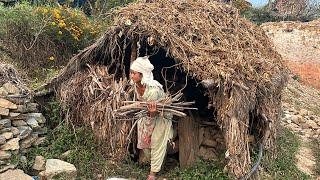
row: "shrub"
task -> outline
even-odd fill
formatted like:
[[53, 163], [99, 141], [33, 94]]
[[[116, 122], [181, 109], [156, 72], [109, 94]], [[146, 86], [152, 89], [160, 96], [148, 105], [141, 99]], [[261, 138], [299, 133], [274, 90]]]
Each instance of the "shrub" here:
[[4, 41], [4, 45], [12, 54], [15, 59], [19, 61], [23, 68], [38, 67], [57, 67], [65, 64], [73, 54], [87, 46], [94, 41], [97, 36], [102, 29], [102, 25], [86, 17], [81, 11], [61, 6], [55, 7], [34, 7], [26, 3], [22, 3], [10, 8], [0, 7], [0, 38]]

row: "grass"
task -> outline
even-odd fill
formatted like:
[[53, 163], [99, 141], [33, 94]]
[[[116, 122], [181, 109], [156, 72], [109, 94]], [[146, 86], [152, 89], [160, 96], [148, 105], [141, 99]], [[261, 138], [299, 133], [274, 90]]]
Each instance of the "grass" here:
[[277, 156], [275, 160], [270, 162], [270, 161], [265, 158], [262, 163], [264, 168], [269, 175], [275, 179], [310, 179], [310, 177], [304, 173], [299, 170], [296, 166], [296, 161], [295, 156], [298, 151], [300, 144], [299, 138], [293, 133], [286, 129], [283, 129], [278, 139], [277, 146]]

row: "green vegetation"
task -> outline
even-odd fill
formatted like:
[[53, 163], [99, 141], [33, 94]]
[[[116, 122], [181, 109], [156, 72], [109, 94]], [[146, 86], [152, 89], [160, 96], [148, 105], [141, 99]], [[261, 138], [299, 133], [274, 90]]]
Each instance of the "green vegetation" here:
[[[78, 171], [78, 176], [85, 179], [94, 179], [99, 172], [103, 170], [106, 166], [106, 161], [101, 152], [102, 152], [100, 148], [104, 146], [101, 143], [97, 142], [93, 136], [93, 134], [89, 128], [85, 127], [78, 127], [72, 128], [62, 121], [60, 117], [59, 105], [56, 101], [52, 101], [47, 105], [45, 113], [50, 130], [48, 134], [46, 142], [40, 147], [34, 147], [28, 150], [26, 155], [27, 159], [27, 164], [20, 162], [18, 167], [29, 173], [34, 162], [35, 156], [40, 155], [44, 156], [46, 159], [51, 158], [55, 158], [62, 159], [73, 164], [77, 167]], [[17, 162], [17, 158], [14, 158], [14, 161]]]
[[293, 133], [286, 129], [283, 129], [278, 139], [277, 146], [277, 151], [276, 158], [274, 161], [270, 161], [266, 159], [262, 162], [262, 164], [264, 168], [267, 172], [272, 177], [276, 179], [309, 179], [311, 178], [299, 170], [296, 166], [296, 161], [295, 156], [297, 152], [300, 145], [300, 142], [298, 137]]

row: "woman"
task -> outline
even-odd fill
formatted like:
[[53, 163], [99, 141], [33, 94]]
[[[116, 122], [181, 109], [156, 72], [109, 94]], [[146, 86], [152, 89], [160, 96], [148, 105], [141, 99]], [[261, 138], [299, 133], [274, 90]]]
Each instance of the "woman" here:
[[172, 113], [162, 113], [157, 112], [156, 101], [165, 98], [165, 94], [163, 90], [162, 86], [158, 81], [154, 80], [153, 76], [152, 71], [155, 67], [149, 61], [148, 57], [139, 57], [130, 65], [130, 79], [134, 82], [135, 86], [135, 100], [150, 102], [148, 104], [148, 116], [142, 117], [138, 120], [138, 141], [137, 148], [141, 150], [144, 154], [150, 154], [151, 158], [151, 169], [147, 180], [151, 180], [155, 179], [156, 173], [160, 171], [163, 162], [165, 157], [168, 142], [172, 139], [173, 134], [172, 121]]

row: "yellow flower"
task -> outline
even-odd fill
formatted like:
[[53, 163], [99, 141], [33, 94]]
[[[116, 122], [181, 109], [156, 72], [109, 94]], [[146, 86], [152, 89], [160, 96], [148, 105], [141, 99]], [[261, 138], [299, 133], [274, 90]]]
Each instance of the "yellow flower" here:
[[44, 8], [43, 10], [43, 14], [47, 14], [49, 12], [48, 9]]
[[54, 59], [54, 56], [50, 56], [49, 59], [50, 61], [54, 61], [55, 57]]
[[58, 34], [61, 35], [62, 35], [62, 31], [58, 31]]
[[50, 23], [54, 26], [57, 24], [54, 22]]
[[66, 27], [66, 24], [62, 21], [60, 21], [58, 25], [58, 26], [62, 28]]

